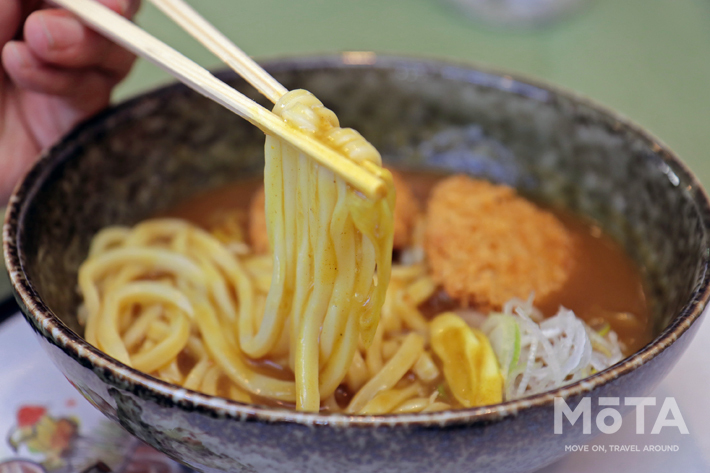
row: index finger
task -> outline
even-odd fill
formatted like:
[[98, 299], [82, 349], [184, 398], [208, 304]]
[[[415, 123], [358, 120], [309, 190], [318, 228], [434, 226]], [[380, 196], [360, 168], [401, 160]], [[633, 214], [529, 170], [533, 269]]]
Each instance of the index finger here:
[[12, 39], [13, 39], [19, 30], [22, 16], [22, 9], [19, 0], [0, 0], [0, 48]]

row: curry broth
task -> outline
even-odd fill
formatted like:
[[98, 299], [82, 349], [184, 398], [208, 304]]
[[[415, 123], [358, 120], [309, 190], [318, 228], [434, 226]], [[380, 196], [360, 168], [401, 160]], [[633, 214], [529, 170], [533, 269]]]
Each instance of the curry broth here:
[[[554, 315], [560, 306], [568, 308], [594, 328], [601, 329], [608, 324], [617, 334], [623, 345], [625, 356], [635, 352], [651, 340], [650, 312], [641, 271], [617, 243], [594, 223], [564, 210], [551, 209], [571, 233], [574, 243], [574, 264], [569, 278], [561, 289], [543, 299], [536, 300], [535, 305], [547, 316]], [[175, 206], [160, 216], [182, 218], [202, 227], [208, 228], [216, 224], [228, 213], [236, 212], [239, 221], [245, 229], [251, 197], [263, 182], [260, 178], [251, 178], [199, 194]], [[421, 172], [401, 172], [411, 187], [421, 209], [425, 209], [429, 191], [444, 175]], [[441, 293], [422, 312], [431, 313], [452, 308], [453, 302]], [[271, 372], [273, 367], [262, 366], [265, 370]]]

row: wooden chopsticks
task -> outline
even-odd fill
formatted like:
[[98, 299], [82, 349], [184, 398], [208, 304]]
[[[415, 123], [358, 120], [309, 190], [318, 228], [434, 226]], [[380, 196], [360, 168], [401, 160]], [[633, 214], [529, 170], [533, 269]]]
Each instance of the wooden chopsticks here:
[[276, 80], [224, 35], [205, 19], [188, 4], [182, 0], [149, 0], [153, 4], [229, 66], [275, 104], [288, 90]]
[[[289, 126], [278, 116], [245, 96], [218, 79], [205, 69], [143, 30], [128, 20], [93, 0], [51, 0], [56, 4], [72, 12], [90, 27], [134, 53], [160, 67], [196, 91], [222, 105], [261, 129], [265, 132], [286, 141], [342, 178], [369, 198], [382, 198], [387, 192], [383, 180], [309, 136]], [[156, 5], [161, 3], [180, 25], [190, 24], [189, 32], [201, 40], [221, 58], [230, 56], [230, 63], [238, 64], [237, 73], [247, 73], [246, 78], [274, 102], [287, 90], [189, 7], [170, 0], [156, 0]]]

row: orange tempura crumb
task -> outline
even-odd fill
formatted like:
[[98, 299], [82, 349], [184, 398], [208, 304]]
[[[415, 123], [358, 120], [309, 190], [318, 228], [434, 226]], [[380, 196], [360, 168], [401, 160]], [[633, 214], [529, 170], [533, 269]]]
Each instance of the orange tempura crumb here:
[[400, 249], [405, 247], [410, 244], [412, 232], [419, 212], [419, 206], [415, 198], [409, 185], [404, 178], [397, 172], [390, 170], [392, 174], [396, 197], [394, 213], [394, 231], [393, 248]]
[[[394, 216], [394, 248], [403, 248], [409, 244], [411, 235], [419, 210], [416, 200], [407, 182], [400, 174], [390, 170], [392, 173], [396, 196]], [[252, 249], [256, 254], [263, 254], [269, 252], [269, 245], [266, 227], [265, 208], [265, 195], [263, 185], [254, 195], [250, 204], [249, 231], [249, 236]]]
[[527, 298], [533, 291], [538, 300], [559, 289], [567, 279], [571, 269], [573, 240], [567, 229], [551, 212], [542, 209], [521, 197], [510, 187], [497, 185], [463, 176], [453, 176], [437, 184], [432, 191], [428, 204], [425, 237], [425, 249], [434, 280], [451, 296], [463, 304], [484, 310], [499, 309], [512, 297]]

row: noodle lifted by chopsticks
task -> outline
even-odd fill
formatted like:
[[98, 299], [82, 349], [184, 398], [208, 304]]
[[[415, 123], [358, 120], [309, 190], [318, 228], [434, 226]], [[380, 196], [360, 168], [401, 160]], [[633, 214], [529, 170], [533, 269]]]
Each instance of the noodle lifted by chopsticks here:
[[[267, 135], [265, 177], [267, 229], [273, 256], [273, 270], [267, 296], [258, 289], [259, 282], [243, 263], [210, 234], [180, 220], [151, 220], [130, 229], [112, 227], [99, 233], [92, 244], [90, 256], [80, 269], [79, 284], [85, 299], [86, 340], [129, 366], [210, 394], [219, 394], [221, 373], [231, 381], [220, 389], [239, 401], [251, 402], [253, 396], [294, 404], [298, 410], [318, 411], [323, 400], [330, 398], [349, 372], [359, 346], [365, 349], [374, 341], [390, 277], [393, 230], [394, 190], [390, 173], [382, 168], [379, 153], [355, 130], [339, 128], [338, 118], [308, 91], [296, 90], [282, 96], [273, 109], [284, 121], [317, 139], [384, 180], [389, 194], [379, 201], [366, 198], [333, 173], [279, 139]], [[403, 344], [411, 356], [402, 356], [406, 372], [421, 354], [423, 341], [413, 333]], [[254, 361], [265, 359], [293, 373], [293, 381], [282, 375], [271, 375]], [[363, 406], [384, 387], [370, 387], [371, 394], [358, 396]], [[391, 388], [404, 373], [384, 384]]]

